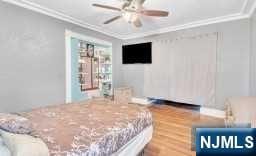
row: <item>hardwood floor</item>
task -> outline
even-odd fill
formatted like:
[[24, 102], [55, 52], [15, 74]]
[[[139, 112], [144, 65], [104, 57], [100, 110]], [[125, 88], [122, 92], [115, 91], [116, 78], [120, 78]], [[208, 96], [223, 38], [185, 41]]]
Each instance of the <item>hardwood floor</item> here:
[[147, 146], [145, 150], [145, 156], [194, 156], [195, 152], [191, 151], [191, 129], [192, 125], [197, 124], [209, 123], [218, 124], [223, 123], [223, 120], [206, 116], [200, 115], [199, 112], [182, 108], [172, 107], [174, 106], [161, 105], [156, 106], [152, 106], [149, 108], [153, 114], [154, 122], [154, 130], [153, 137], [151, 141]]

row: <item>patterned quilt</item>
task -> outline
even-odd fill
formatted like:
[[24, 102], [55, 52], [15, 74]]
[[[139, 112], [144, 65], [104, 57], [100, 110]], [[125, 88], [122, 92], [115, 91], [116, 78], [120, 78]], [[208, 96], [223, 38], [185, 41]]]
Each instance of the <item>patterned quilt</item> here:
[[146, 128], [152, 125], [152, 116], [149, 110], [145, 107], [134, 104], [118, 104], [113, 101], [102, 99], [100, 100], [90, 100], [85, 102], [69, 104], [64, 104], [62, 105], [36, 109], [29, 112], [22, 113], [21, 115], [29, 119], [32, 123], [35, 135], [41, 138], [47, 145], [50, 151], [51, 156], [107, 156], [112, 154], [119, 150], [124, 145]]

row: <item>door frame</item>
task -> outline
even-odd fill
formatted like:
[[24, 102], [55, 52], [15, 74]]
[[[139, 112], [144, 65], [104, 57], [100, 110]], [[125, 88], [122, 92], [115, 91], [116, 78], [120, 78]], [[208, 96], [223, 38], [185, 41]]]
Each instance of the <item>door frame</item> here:
[[96, 38], [90, 36], [86, 36], [80, 33], [77, 33], [66, 29], [65, 32], [65, 52], [66, 50], [65, 57], [65, 71], [66, 75], [65, 76], [66, 80], [65, 89], [65, 102], [67, 103], [71, 103], [72, 101], [72, 94], [71, 77], [71, 73], [72, 75], [71, 68], [71, 47], [71, 38], [75, 38], [93, 43], [95, 43], [101, 45], [110, 47], [110, 49], [113, 56], [112, 49], [112, 43], [107, 41]]

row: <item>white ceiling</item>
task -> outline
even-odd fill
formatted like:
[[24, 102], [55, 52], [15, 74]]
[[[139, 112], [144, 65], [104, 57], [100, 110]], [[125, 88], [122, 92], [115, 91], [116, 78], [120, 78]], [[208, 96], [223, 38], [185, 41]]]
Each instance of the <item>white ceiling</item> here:
[[153, 9], [169, 11], [171, 12], [171, 16], [162, 18], [150, 17], [141, 17], [143, 27], [137, 28], [129, 24], [123, 19], [121, 19], [108, 25], [102, 25], [103, 22], [121, 13], [118, 12], [92, 7], [92, 3], [97, 3], [119, 7], [122, 5], [122, 0], [3, 0], [38, 12], [39, 12], [70, 22], [77, 24], [84, 27], [88, 28], [122, 39], [128, 39], [161, 33], [193, 27], [208, 24], [239, 19], [243, 18], [247, 18], [251, 16], [256, 4], [254, 0], [146, 0], [144, 7], [148, 9]]

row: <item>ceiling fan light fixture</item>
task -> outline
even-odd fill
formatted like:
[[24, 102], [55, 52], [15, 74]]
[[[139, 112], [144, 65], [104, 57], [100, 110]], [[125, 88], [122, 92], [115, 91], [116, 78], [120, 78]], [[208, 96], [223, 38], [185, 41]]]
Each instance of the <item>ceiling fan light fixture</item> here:
[[109, 24], [113, 22], [118, 20], [118, 19], [122, 18], [127, 22], [134, 25], [136, 28], [142, 27], [142, 22], [140, 18], [142, 16], [161, 17], [166, 17], [170, 14], [169, 13], [168, 11], [157, 10], [153, 10], [145, 9], [143, 6], [145, 0], [121, 0], [123, 1], [123, 5], [120, 7], [111, 6], [107, 5], [99, 4], [93, 4], [94, 7], [103, 8], [101, 9], [106, 9], [119, 12], [120, 14], [104, 22], [103, 24]]
[[138, 18], [138, 15], [135, 13], [129, 12], [125, 12], [122, 14], [125, 20], [126, 21], [130, 23], [131, 23], [135, 22]]

